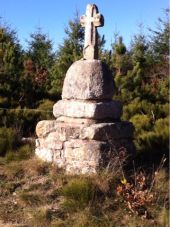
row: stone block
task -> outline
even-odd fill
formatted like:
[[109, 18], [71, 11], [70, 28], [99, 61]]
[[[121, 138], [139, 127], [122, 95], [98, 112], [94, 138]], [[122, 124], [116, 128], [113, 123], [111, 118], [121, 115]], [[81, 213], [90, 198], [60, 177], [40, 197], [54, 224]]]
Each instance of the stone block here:
[[60, 150], [63, 148], [63, 142], [61, 141], [56, 137], [55, 136], [53, 132], [51, 135], [46, 138], [40, 138], [36, 141], [36, 145], [38, 145], [35, 147], [42, 147], [51, 149]]
[[133, 136], [134, 127], [132, 123], [124, 121], [120, 122], [110, 123], [103, 123], [93, 124], [88, 127], [84, 127], [81, 131], [80, 135], [80, 139], [85, 139], [98, 140], [105, 141], [114, 139], [125, 138], [129, 138]]
[[100, 122], [100, 120], [91, 119], [81, 118], [75, 118], [63, 116], [59, 117], [55, 120], [58, 122], [68, 123], [76, 125], [79, 124], [80, 126], [82, 125], [86, 125], [86, 126]]
[[101, 157], [101, 153], [104, 152], [109, 149], [108, 144], [104, 142], [100, 141], [90, 140], [82, 140], [76, 139], [78, 140], [71, 140], [64, 143], [64, 157], [66, 158], [67, 162], [72, 161], [85, 161], [98, 163]]
[[83, 124], [76, 124], [72, 122], [67, 122], [67, 123], [55, 121], [41, 121], [37, 124], [36, 129], [36, 133], [39, 139], [40, 138], [46, 138], [44, 139], [49, 140], [49, 143], [52, 143], [57, 141], [57, 140], [61, 141], [65, 141], [69, 139], [70, 138], [77, 138], [79, 137], [81, 128], [85, 127], [84, 126]]
[[122, 113], [122, 105], [120, 101], [115, 101], [95, 102], [88, 102], [72, 100], [59, 100], [53, 107], [53, 113], [56, 118], [62, 116], [72, 117], [75, 118], [79, 118], [100, 119], [120, 119], [120, 117]]
[[53, 150], [49, 149], [44, 147], [45, 148], [41, 147], [37, 147], [35, 150], [35, 154], [41, 159], [48, 162], [53, 162]]
[[113, 94], [115, 89], [114, 88], [114, 83], [112, 75], [108, 69], [106, 65], [99, 60], [80, 60], [75, 62], [74, 62], [68, 70], [65, 77], [62, 94], [62, 99], [70, 99], [91, 100], [112, 100]]
[[79, 162], [73, 161], [75, 162], [71, 161], [73, 162], [67, 163], [67, 165], [65, 165], [65, 169], [67, 174], [72, 174], [70, 175], [77, 174], [81, 174], [92, 175], [97, 173], [97, 171], [96, 164], [88, 162]]
[[66, 163], [65, 168], [67, 173], [74, 174], [92, 174], [96, 173], [98, 168], [99, 168], [103, 158], [105, 155], [103, 154], [108, 154], [110, 149], [108, 143], [99, 141], [91, 140], [73, 140], [65, 142], [64, 147], [64, 156], [66, 160]]
[[36, 126], [36, 133], [39, 138], [44, 137], [47, 135], [48, 135], [49, 132], [55, 131], [56, 127], [57, 129], [57, 124], [55, 120], [45, 120], [38, 122], [38, 124]]
[[65, 166], [65, 159], [63, 155], [63, 150], [56, 150], [43, 147], [37, 147], [35, 150], [35, 154], [36, 154], [38, 158], [42, 159], [43, 161], [50, 162], [55, 164], [60, 168]]

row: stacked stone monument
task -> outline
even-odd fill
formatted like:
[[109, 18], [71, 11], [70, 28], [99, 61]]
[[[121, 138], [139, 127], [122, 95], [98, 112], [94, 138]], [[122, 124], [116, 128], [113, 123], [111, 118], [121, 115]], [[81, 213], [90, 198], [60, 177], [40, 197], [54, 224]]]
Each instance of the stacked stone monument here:
[[77, 174], [81, 173], [84, 174], [88, 173], [89, 174], [96, 173], [100, 169], [110, 164], [116, 152], [123, 150], [125, 150], [130, 154], [134, 153], [134, 148], [132, 140], [133, 132], [133, 126], [131, 123], [122, 121], [120, 119], [122, 112], [122, 104], [118, 101], [112, 99], [114, 91], [114, 83], [112, 75], [105, 64], [98, 60], [97, 35], [97, 27], [103, 26], [104, 22], [104, 18], [98, 11], [96, 5], [87, 5], [86, 15], [81, 17], [81, 23], [85, 28], [85, 42], [84, 46], [83, 59], [77, 61], [71, 65], [67, 72], [64, 82], [62, 94], [62, 99], [55, 104], [53, 108], [53, 113], [57, 120], [45, 121], [41, 121], [37, 124], [36, 131], [38, 138], [36, 141], [36, 155], [42, 159], [56, 164], [57, 166], [65, 169], [66, 173]]

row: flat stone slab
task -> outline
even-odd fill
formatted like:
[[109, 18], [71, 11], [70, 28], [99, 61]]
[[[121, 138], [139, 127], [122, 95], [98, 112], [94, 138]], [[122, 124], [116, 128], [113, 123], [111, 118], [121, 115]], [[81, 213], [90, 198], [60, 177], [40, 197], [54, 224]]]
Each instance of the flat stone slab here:
[[113, 95], [115, 90], [114, 85], [113, 77], [106, 65], [99, 60], [80, 60], [75, 62], [74, 62], [68, 70], [65, 77], [62, 94], [62, 99], [70, 99], [91, 100], [112, 100]]
[[71, 100], [59, 100], [53, 107], [53, 113], [56, 118], [61, 117], [59, 116], [64, 116], [76, 118], [80, 118], [99, 119], [112, 119], [119, 120], [121, 116], [122, 112], [122, 105], [120, 101], [115, 101], [95, 102], [90, 102]]

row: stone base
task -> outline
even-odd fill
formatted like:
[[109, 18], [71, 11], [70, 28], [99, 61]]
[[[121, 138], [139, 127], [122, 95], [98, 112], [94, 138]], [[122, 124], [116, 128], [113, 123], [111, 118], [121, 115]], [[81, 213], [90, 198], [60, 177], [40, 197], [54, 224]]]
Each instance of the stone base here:
[[56, 149], [44, 147], [41, 147], [42, 144], [39, 139], [36, 142], [37, 147], [35, 152], [38, 157], [45, 161], [50, 162], [56, 164], [60, 168], [64, 168], [66, 171], [66, 173], [73, 174], [96, 174], [98, 170], [105, 168], [112, 165], [112, 161], [114, 164], [114, 157], [120, 152], [127, 150], [134, 150], [134, 146], [131, 140], [126, 139], [121, 141], [112, 141], [112, 143], [101, 141], [103, 142], [93, 140], [89, 141], [90, 140], [72, 140], [68, 141], [63, 144], [63, 149]]
[[128, 122], [102, 123], [98, 123], [89, 125], [77, 123], [62, 122], [52, 121], [42, 121], [37, 124], [36, 131], [38, 138], [36, 141], [36, 155], [45, 161], [53, 162], [59, 167], [61, 167], [65, 169], [67, 173], [76, 174], [82, 173], [83, 174], [91, 174], [96, 173], [98, 169], [102, 168], [108, 165], [112, 158], [115, 154], [123, 149], [127, 151], [130, 155], [134, 153], [134, 148], [132, 140], [133, 130], [133, 125]]

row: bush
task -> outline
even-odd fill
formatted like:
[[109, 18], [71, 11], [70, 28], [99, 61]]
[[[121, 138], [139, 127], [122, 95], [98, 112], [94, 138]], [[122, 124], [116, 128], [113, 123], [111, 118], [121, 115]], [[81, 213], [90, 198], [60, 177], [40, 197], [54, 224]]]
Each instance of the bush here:
[[144, 115], [152, 116], [152, 112], [157, 113], [155, 109], [155, 104], [153, 104], [145, 100], [140, 100], [140, 98], [137, 98], [132, 101], [134, 102], [130, 102], [128, 105], [124, 105], [123, 114], [123, 118], [124, 120], [128, 120], [132, 117], [137, 114]]
[[139, 144], [142, 149], [149, 150], [154, 152], [158, 151], [163, 154], [164, 153], [168, 153], [169, 137], [169, 123], [168, 118], [164, 118], [166, 119], [161, 119], [157, 120], [152, 131], [146, 132], [146, 131], [140, 134], [137, 139]]
[[[134, 142], [135, 142], [136, 149], [138, 153], [137, 157], [138, 161], [140, 160], [145, 165], [152, 163], [158, 164], [163, 155], [165, 155], [166, 160], [167, 158], [166, 164], [168, 164], [169, 150], [169, 122], [168, 118], [160, 119], [158, 119], [152, 127], [153, 128], [149, 128], [149, 123], [147, 129], [147, 125], [148, 121], [146, 121], [146, 125], [142, 123], [142, 118], [140, 123], [140, 117], [139, 119], [139, 125], [137, 121], [135, 127], [137, 128]], [[135, 124], [135, 121], [132, 122]]]
[[6, 115], [5, 113], [1, 115], [2, 120], [1, 124], [3, 127], [4, 123], [2, 122], [5, 122], [5, 126], [8, 127], [12, 127], [17, 128], [18, 132], [23, 136], [27, 136], [34, 132], [36, 123], [37, 123], [40, 118], [40, 112], [26, 109], [22, 109], [18, 108], [19, 109], [11, 110], [7, 110]]
[[36, 125], [38, 121], [43, 120], [52, 119], [53, 117], [52, 110], [54, 102], [51, 101], [47, 99], [43, 100], [41, 100], [37, 109], [29, 109], [25, 108], [25, 109], [18, 108], [10, 110], [0, 110], [0, 119], [1, 117], [0, 126], [3, 127], [13, 127], [18, 129], [19, 133], [23, 136], [29, 136], [34, 133]]
[[31, 151], [33, 150], [31, 146], [27, 144], [25, 145], [24, 145], [18, 148], [15, 152], [13, 151], [11, 151], [7, 152], [5, 157], [7, 161], [18, 161], [28, 159], [30, 158], [33, 152]]
[[169, 223], [169, 210], [165, 208], [162, 208], [157, 219], [158, 219], [158, 224], [159, 222], [160, 226], [167, 226], [168, 227]]
[[130, 120], [134, 125], [135, 126], [135, 130], [136, 134], [138, 134], [142, 132], [143, 131], [147, 131], [151, 130], [152, 125], [151, 124], [151, 119], [147, 116], [149, 115], [145, 115], [137, 114], [133, 116]]
[[7, 139], [5, 138], [0, 138], [0, 156], [4, 155], [6, 153], [8, 146]]
[[42, 100], [40, 102], [37, 110], [41, 111], [40, 112], [40, 116], [42, 121], [43, 120], [52, 119], [53, 117], [52, 111], [53, 109], [54, 102], [51, 101], [47, 99]]
[[124, 105], [123, 112], [123, 117], [121, 117], [125, 120], [128, 120], [134, 116], [135, 115], [139, 115], [137, 114], [143, 115], [147, 115], [155, 121], [156, 119], [163, 118], [167, 117], [169, 113], [169, 105], [167, 102], [166, 104], [154, 103], [154, 104], [145, 100], [142, 100], [142, 101], [138, 98], [137, 98], [130, 103], [126, 105]]
[[16, 130], [15, 130], [11, 128], [7, 128], [3, 127], [4, 128], [0, 128], [0, 156], [1, 156], [5, 155], [7, 151], [11, 150], [16, 148], [19, 142], [18, 141], [18, 136]]
[[8, 102], [8, 98], [6, 97], [0, 97], [0, 107], [3, 108], [7, 108], [9, 104]]

